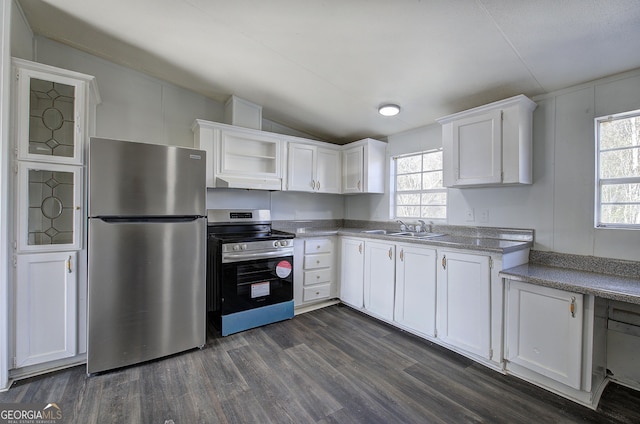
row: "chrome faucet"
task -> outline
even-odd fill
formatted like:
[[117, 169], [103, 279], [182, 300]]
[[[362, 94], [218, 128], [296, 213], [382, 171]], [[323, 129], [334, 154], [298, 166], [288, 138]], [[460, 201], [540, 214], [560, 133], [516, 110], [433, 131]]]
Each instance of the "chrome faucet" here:
[[401, 224], [400, 231], [411, 230], [412, 230], [412, 226], [410, 225], [405, 224], [402, 220], [395, 221]]
[[424, 220], [418, 220], [421, 226], [421, 231], [418, 232], [427, 232], [427, 225]]
[[423, 232], [426, 232], [431, 233], [432, 231], [433, 222], [431, 220], [428, 226], [424, 220], [418, 220], [422, 227], [421, 227]]

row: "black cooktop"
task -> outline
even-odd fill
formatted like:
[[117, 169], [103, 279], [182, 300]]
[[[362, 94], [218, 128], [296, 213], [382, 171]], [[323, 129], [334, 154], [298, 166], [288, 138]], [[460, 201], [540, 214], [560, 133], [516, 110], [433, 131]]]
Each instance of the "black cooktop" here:
[[273, 229], [272, 230], [270, 224], [233, 225], [210, 225], [208, 227], [208, 235], [223, 242], [245, 242], [261, 240], [273, 240], [290, 239], [295, 238], [295, 234]]

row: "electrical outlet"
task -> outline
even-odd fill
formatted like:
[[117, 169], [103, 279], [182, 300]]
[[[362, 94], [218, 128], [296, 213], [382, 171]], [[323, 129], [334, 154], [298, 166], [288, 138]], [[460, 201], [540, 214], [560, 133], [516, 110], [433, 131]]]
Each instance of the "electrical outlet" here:
[[489, 221], [489, 210], [487, 209], [480, 209], [479, 212], [479, 217], [478, 221], [481, 223], [488, 223]]
[[469, 222], [474, 222], [475, 220], [474, 209], [472, 208], [466, 210], [466, 221]]

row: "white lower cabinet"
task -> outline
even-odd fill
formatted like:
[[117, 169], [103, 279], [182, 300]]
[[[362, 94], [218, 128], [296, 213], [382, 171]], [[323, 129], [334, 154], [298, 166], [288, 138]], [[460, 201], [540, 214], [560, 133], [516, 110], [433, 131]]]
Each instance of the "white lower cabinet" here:
[[394, 243], [366, 241], [365, 246], [364, 267], [364, 308], [369, 312], [381, 318], [391, 321], [393, 320], [395, 287], [395, 251], [396, 247]]
[[583, 366], [583, 295], [517, 281], [507, 280], [506, 341], [505, 359], [510, 363], [519, 365], [527, 369], [578, 390], [583, 388], [581, 379]]
[[77, 252], [56, 252], [18, 255], [16, 270], [16, 336], [14, 368], [18, 368], [74, 356], [77, 350]]
[[446, 343], [462, 350], [488, 359], [492, 358], [491, 343], [491, 291], [490, 256], [462, 253], [451, 251], [439, 251], [438, 256], [437, 297], [437, 337]]
[[364, 288], [364, 240], [356, 238], [341, 237], [341, 251], [340, 296], [340, 300], [344, 303], [359, 309], [363, 307], [364, 296], [363, 292]]
[[294, 240], [294, 250], [296, 257], [294, 264], [294, 300], [296, 307], [335, 298], [337, 294], [335, 274], [335, 237], [315, 237], [311, 238], [299, 239]]
[[436, 311], [436, 261], [437, 255], [435, 249], [408, 244], [397, 244], [396, 249], [396, 268], [394, 320], [402, 326], [430, 337], [435, 337]]

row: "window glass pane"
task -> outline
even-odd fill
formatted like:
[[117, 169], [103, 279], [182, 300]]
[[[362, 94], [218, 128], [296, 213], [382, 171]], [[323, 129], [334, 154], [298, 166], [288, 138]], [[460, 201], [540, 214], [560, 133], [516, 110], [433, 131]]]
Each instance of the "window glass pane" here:
[[443, 186], [442, 157], [442, 149], [438, 150], [395, 158], [396, 179], [395, 184], [396, 191], [395, 202], [395, 216], [403, 218], [413, 218], [446, 219], [447, 193]]
[[446, 206], [447, 193], [422, 193], [421, 204], [424, 205], [439, 205]]
[[601, 210], [601, 222], [604, 224], [640, 224], [640, 205], [602, 205]]
[[601, 202], [606, 203], [617, 203], [640, 202], [640, 183], [636, 183], [634, 184], [608, 184], [602, 186], [601, 198]]
[[442, 206], [422, 206], [421, 211], [421, 218], [446, 219], [446, 207]]
[[418, 206], [398, 206], [397, 209], [397, 217], [401, 217], [420, 218], [420, 207]]
[[401, 174], [421, 172], [422, 171], [421, 164], [421, 154], [416, 156], [412, 156], [402, 157], [397, 158], [397, 166], [396, 170], [397, 174]]
[[632, 146], [640, 144], [640, 116], [634, 117], [600, 122], [600, 149], [603, 150], [620, 147]]
[[600, 152], [600, 178], [611, 178], [632, 177], [636, 177], [640, 176], [640, 147], [638, 148]]
[[442, 175], [442, 171], [438, 171], [436, 172], [432, 172], [424, 173], [423, 182], [423, 189], [429, 189], [442, 188], [443, 186]]
[[442, 151], [437, 151], [439, 152], [434, 152], [428, 153], [423, 156], [423, 170], [434, 170], [443, 168], [442, 161]]
[[396, 187], [397, 191], [417, 190], [421, 190], [421, 174], [411, 174], [407, 175], [397, 175], [397, 183]]
[[400, 205], [420, 205], [420, 194], [414, 193], [412, 194], [398, 194], [397, 197], [397, 204]]

